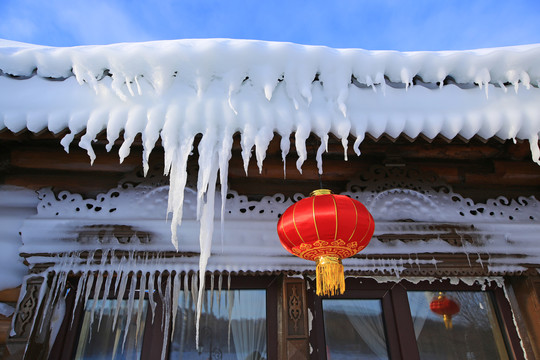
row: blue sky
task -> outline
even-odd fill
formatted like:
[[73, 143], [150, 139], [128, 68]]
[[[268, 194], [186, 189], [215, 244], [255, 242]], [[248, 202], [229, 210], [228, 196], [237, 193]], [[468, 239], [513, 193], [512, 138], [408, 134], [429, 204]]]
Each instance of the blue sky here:
[[540, 0], [326, 0], [281, 0], [277, 1], [263, 0], [199, 0], [185, 1], [163, 0], [0, 0], [0, 38], [52, 46], [67, 46], [170, 39], [219, 37], [285, 41], [342, 48], [389, 49], [405, 51], [422, 50], [452, 50], [540, 43]]

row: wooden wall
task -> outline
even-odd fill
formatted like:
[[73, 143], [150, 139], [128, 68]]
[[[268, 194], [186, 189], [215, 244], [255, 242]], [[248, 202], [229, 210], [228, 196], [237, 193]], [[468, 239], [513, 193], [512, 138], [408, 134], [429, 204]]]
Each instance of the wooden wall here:
[[[324, 171], [322, 178], [323, 186], [338, 192], [343, 191], [348, 181], [365, 173], [372, 165], [405, 166], [435, 173], [454, 188], [455, 192], [480, 202], [503, 195], [511, 198], [534, 195], [540, 199], [540, 167], [531, 160], [529, 145], [526, 141], [515, 144], [511, 141], [501, 142], [495, 139], [484, 143], [478, 139], [473, 139], [468, 142], [457, 140], [449, 142], [439, 138], [430, 143], [420, 138], [412, 142], [405, 139], [366, 139], [361, 146], [362, 155], [358, 157], [350, 148], [348, 152], [349, 160], [345, 162], [341, 143], [332, 137], [329, 144], [329, 151], [323, 155]], [[94, 146], [97, 158], [92, 167], [86, 152], [76, 145], [77, 139], [73, 142], [68, 155], [60, 144], [60, 138], [47, 133], [36, 135], [27, 132], [17, 135], [4, 131], [0, 133], [0, 184], [18, 185], [34, 189], [51, 186], [58, 190], [67, 190], [89, 196], [93, 196], [116, 186], [119, 180], [126, 175], [142, 169], [142, 151], [139, 138], [134, 144], [130, 155], [120, 165], [117, 153], [120, 142], [114, 146], [111, 152], [107, 153], [104, 146], [106, 142], [102, 136]], [[319, 176], [314, 157], [320, 142], [314, 135], [307, 140], [308, 160], [304, 163], [302, 175], [298, 172], [295, 165], [297, 157], [294, 148], [294, 140], [287, 158], [287, 171], [285, 180], [279, 145], [280, 138], [277, 134], [268, 149], [262, 172], [259, 173], [254, 154], [251, 160], [247, 177], [244, 171], [241, 155], [240, 136], [236, 136], [229, 168], [229, 180], [230, 188], [255, 199], [265, 195], [280, 193], [291, 195], [298, 192], [308, 194], [312, 189], [319, 188]], [[158, 145], [152, 154], [150, 163], [158, 172], [163, 172], [163, 149]], [[198, 166], [196, 152], [188, 164], [189, 173], [196, 174]], [[351, 137], [349, 144], [355, 142]]]

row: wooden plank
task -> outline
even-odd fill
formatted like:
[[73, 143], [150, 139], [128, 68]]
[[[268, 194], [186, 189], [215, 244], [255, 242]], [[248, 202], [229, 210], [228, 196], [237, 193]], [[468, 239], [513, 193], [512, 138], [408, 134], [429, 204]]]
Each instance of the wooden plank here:
[[18, 147], [11, 150], [10, 162], [11, 166], [22, 168], [58, 170], [65, 170], [85, 172], [96, 171], [121, 172], [128, 172], [133, 171], [142, 164], [142, 151], [133, 151], [120, 165], [118, 153], [107, 153], [103, 148], [95, 148], [96, 159], [92, 165], [86, 151], [79, 149], [72, 150], [68, 155], [62, 148], [39, 147]]
[[21, 186], [29, 189], [38, 190], [47, 187], [52, 187], [57, 190], [66, 190], [71, 192], [89, 195], [109, 190], [116, 187], [124, 174], [120, 173], [99, 173], [87, 174], [75, 172], [43, 172], [8, 173], [4, 177], [4, 184], [9, 185]]
[[[353, 160], [347, 161], [340, 159], [331, 161], [323, 161], [323, 172], [322, 179], [330, 181], [348, 179], [369, 170], [370, 164], [362, 161], [355, 161]], [[255, 159], [250, 160], [248, 170], [248, 178], [253, 179], [284, 179], [283, 163], [281, 158], [269, 158], [264, 161], [262, 171], [260, 174]], [[319, 174], [316, 161], [312, 159], [306, 160], [302, 167], [302, 173], [300, 173], [296, 167], [296, 158], [287, 158], [286, 165], [286, 180], [319, 180]], [[243, 166], [242, 158], [234, 157], [230, 160], [229, 167], [229, 176], [232, 178], [245, 178], [246, 176]]]
[[16, 303], [18, 300], [20, 292], [21, 287], [20, 286], [18, 287], [4, 290], [0, 291], [0, 302], [12, 302]]
[[5, 317], [1, 315], [0, 316], [0, 344], [6, 344], [10, 331], [11, 327], [11, 323], [12, 317]]

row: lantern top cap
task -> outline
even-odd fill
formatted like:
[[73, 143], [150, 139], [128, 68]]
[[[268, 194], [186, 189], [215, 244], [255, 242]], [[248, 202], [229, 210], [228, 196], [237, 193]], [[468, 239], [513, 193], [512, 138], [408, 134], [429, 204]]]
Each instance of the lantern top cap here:
[[332, 191], [329, 189], [319, 189], [312, 191], [310, 194], [310, 196], [314, 196], [323, 195], [332, 194]]

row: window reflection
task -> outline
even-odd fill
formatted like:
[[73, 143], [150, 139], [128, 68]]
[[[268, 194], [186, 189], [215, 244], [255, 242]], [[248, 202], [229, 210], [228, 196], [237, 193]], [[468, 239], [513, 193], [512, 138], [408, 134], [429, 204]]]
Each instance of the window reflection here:
[[326, 299], [322, 301], [323, 307], [325, 335], [327, 350], [327, 359], [388, 359], [386, 335], [383, 323], [382, 310], [382, 305], [380, 300], [366, 299]]
[[441, 294], [459, 303], [459, 311], [451, 317], [452, 328], [445, 325], [444, 317], [430, 310], [430, 303], [442, 295], [438, 292], [432, 292], [410, 291], [408, 295], [420, 357], [424, 359], [454, 359], [458, 360], [467, 359], [508, 359], [505, 344], [489, 294], [482, 292], [450, 291]]
[[266, 290], [240, 290], [206, 291], [200, 322], [200, 330], [199, 349], [197, 349], [195, 341], [196, 337], [196, 298], [189, 292], [180, 291], [170, 354], [170, 359], [206, 359], [263, 360], [267, 358], [266, 309]]
[[[83, 359], [87, 360], [100, 359], [140, 359], [145, 324], [147, 307], [147, 300], [143, 300], [143, 307], [140, 313], [138, 311], [138, 300], [135, 300], [135, 304], [128, 305], [128, 300], [100, 300], [88, 301], [84, 310], [83, 321], [75, 359]], [[116, 324], [113, 326], [116, 318]]]

